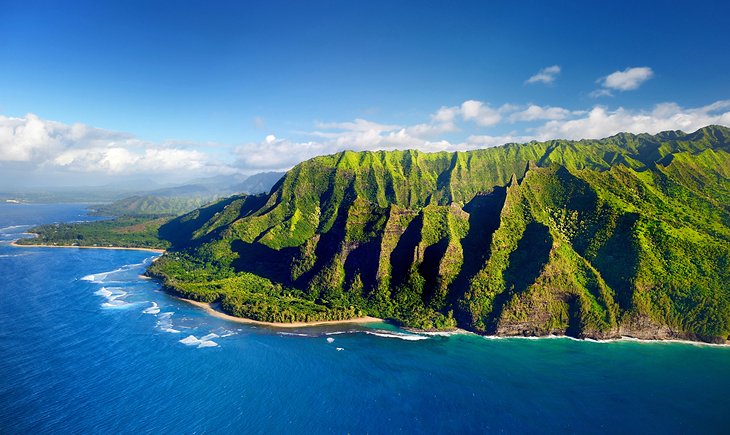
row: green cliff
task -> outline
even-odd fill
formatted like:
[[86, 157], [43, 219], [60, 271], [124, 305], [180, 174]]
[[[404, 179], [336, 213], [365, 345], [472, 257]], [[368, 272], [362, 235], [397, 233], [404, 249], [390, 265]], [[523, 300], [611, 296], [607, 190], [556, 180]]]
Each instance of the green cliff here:
[[651, 135], [622, 134], [599, 140], [533, 142], [465, 152], [422, 153], [417, 151], [346, 152], [311, 159], [292, 168], [267, 195], [232, 197], [180, 217], [161, 227], [160, 234], [174, 247], [150, 269], [173, 292], [202, 301], [218, 301], [226, 312], [259, 320], [281, 322], [344, 319], [367, 313], [426, 330], [458, 326], [486, 334], [515, 335], [567, 334], [579, 337], [607, 338], [627, 335], [644, 338], [680, 338], [724, 342], [730, 331], [730, 128], [711, 126], [690, 134], [674, 131]]

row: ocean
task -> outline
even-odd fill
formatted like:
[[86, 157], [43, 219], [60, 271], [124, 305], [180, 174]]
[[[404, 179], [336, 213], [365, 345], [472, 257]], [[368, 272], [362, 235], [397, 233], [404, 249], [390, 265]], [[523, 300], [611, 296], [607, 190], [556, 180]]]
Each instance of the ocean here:
[[566, 339], [493, 339], [469, 334], [438, 336], [413, 334], [386, 324], [353, 325], [279, 330], [228, 322], [163, 293], [157, 283], [139, 276], [157, 254], [142, 251], [38, 248], [19, 248], [8, 245], [31, 226], [42, 223], [88, 219], [83, 205], [0, 205], [0, 433], [116, 433], [149, 432], [180, 433], [223, 432], [256, 433], [580, 433], [621, 432], [666, 433], [726, 433], [730, 425], [730, 347], [691, 344], [629, 341], [597, 342]]

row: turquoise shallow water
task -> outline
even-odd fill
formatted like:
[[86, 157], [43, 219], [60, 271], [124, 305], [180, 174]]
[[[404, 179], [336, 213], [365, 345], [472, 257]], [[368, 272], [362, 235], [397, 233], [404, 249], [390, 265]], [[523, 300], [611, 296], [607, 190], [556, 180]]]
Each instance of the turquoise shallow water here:
[[0, 215], [0, 433], [178, 432], [333, 433], [633, 432], [667, 433], [726, 432], [730, 421], [730, 348], [668, 343], [615, 342], [600, 343], [560, 339], [491, 339], [470, 335], [439, 337], [414, 336], [389, 326], [310, 328], [281, 331], [226, 322], [163, 294], [155, 282], [137, 277], [155, 254], [138, 251], [92, 250], [12, 247], [7, 244], [34, 223], [85, 219], [80, 205], [1, 205]]

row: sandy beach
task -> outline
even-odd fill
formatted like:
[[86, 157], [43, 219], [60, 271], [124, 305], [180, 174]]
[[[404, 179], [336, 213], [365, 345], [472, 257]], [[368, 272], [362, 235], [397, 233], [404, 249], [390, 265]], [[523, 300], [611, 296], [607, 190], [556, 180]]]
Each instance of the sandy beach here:
[[304, 322], [280, 323], [258, 321], [240, 317], [232, 316], [223, 312], [213, 304], [196, 301], [184, 298], [176, 297], [179, 299], [195, 306], [201, 308], [211, 315], [223, 319], [234, 322], [246, 324], [252, 324], [280, 328], [294, 328], [329, 325], [346, 324], [379, 323], [384, 321], [378, 318], [368, 316], [344, 320], [326, 321]]
[[106, 247], [102, 246], [73, 246], [51, 245], [42, 244], [24, 245], [18, 244], [14, 241], [9, 244], [14, 247], [25, 248], [41, 247], [46, 248], [66, 248], [89, 249], [95, 249], [118, 250], [132, 250], [145, 251], [159, 253], [163, 253], [166, 251], [162, 249], [148, 248], [117, 247], [109, 246]]

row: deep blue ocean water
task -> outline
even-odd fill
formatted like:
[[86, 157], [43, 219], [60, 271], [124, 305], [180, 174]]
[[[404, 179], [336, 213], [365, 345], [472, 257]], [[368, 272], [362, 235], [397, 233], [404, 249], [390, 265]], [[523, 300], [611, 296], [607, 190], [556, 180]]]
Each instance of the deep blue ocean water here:
[[386, 325], [277, 330], [226, 322], [161, 292], [157, 283], [138, 277], [156, 254], [138, 251], [9, 247], [9, 243], [33, 224], [86, 219], [83, 205], [0, 205], [0, 433], [239, 432], [270, 433], [404, 433], [575, 432], [726, 433], [730, 428], [730, 348], [674, 343], [613, 342], [603, 343], [565, 339], [488, 339], [473, 335], [415, 336]]

